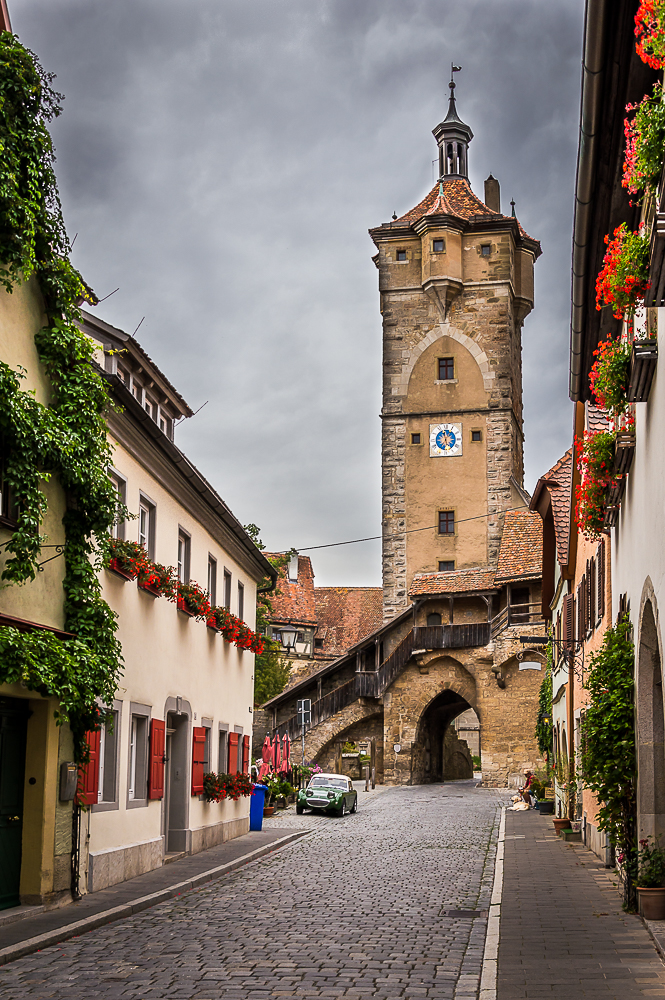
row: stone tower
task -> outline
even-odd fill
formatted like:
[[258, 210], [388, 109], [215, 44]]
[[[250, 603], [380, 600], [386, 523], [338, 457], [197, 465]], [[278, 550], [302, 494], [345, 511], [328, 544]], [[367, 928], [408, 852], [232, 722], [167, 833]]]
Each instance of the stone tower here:
[[533, 307], [533, 266], [541, 245], [525, 233], [515, 216], [501, 215], [499, 184], [491, 175], [485, 183], [485, 204], [472, 192], [468, 178], [468, 149], [473, 133], [457, 114], [452, 79], [447, 117], [432, 131], [438, 145], [439, 177], [433, 189], [413, 210], [369, 232], [379, 251], [374, 258], [378, 269], [383, 329], [382, 487], [384, 615], [387, 621], [407, 606], [410, 584], [416, 573], [444, 572], [471, 567], [496, 568], [503, 525], [503, 510], [523, 504], [523, 445], [521, 335], [523, 321]]

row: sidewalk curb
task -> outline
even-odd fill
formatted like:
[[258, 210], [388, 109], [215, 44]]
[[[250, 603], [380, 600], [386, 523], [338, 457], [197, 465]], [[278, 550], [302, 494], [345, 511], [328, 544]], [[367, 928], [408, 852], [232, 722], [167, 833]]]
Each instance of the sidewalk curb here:
[[493, 887], [490, 904], [480, 982], [479, 1000], [497, 1000], [497, 991], [498, 959], [500, 927], [500, 913], [503, 883], [506, 815], [506, 807], [502, 806], [497, 845]]
[[128, 903], [105, 910], [57, 929], [33, 937], [9, 946], [0, 950], [0, 966], [21, 957], [121, 919], [126, 918], [222, 876], [246, 864], [311, 834], [311, 830], [303, 830], [288, 835], [225, 864], [216, 867], [154, 893], [140, 897]]

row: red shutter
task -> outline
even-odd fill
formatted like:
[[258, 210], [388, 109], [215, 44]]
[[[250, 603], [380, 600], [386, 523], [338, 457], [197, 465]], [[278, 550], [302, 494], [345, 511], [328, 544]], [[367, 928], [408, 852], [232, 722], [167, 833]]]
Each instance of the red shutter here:
[[250, 745], [250, 739], [249, 735], [243, 736], [242, 755], [242, 770], [245, 774], [249, 774]]
[[84, 735], [89, 748], [89, 761], [79, 769], [77, 800], [79, 804], [88, 806], [98, 803], [99, 763], [101, 731], [89, 731]]
[[234, 732], [229, 732], [229, 747], [228, 762], [229, 774], [235, 774], [239, 770], [238, 765], [238, 752], [239, 734]]
[[574, 605], [575, 603], [573, 594], [564, 595], [563, 604], [563, 640], [564, 648], [569, 651], [574, 641]]
[[203, 793], [203, 782], [205, 751], [205, 737], [206, 731], [204, 727], [193, 727], [192, 773], [192, 795], [197, 795]]
[[164, 771], [165, 749], [165, 721], [151, 718], [150, 739], [149, 784], [149, 799], [162, 799], [164, 795]]
[[597, 621], [596, 594], [596, 560], [592, 557], [589, 563], [589, 567], [587, 575], [588, 583], [588, 599], [587, 603], [588, 611], [588, 627], [589, 631], [594, 631]]

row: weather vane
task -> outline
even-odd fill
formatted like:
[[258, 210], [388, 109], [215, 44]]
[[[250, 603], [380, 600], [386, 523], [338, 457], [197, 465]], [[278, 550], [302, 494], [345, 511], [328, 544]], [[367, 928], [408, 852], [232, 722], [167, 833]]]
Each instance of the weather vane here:
[[454, 90], [455, 86], [454, 79], [454, 73], [461, 71], [462, 67], [454, 65], [451, 61], [451, 74], [450, 85], [449, 83], [450, 88]]

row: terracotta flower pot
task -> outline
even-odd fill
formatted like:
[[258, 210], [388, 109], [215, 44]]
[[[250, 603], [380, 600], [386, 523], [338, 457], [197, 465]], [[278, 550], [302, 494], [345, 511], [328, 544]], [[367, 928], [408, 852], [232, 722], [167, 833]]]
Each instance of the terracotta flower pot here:
[[648, 920], [661, 920], [665, 919], [665, 887], [649, 888], [643, 888], [638, 886], [637, 889], [640, 910], [643, 917]]
[[264, 817], [269, 817], [273, 816], [274, 811], [275, 807], [273, 806], [264, 806], [264, 808], [263, 813]]
[[570, 819], [567, 817], [560, 818], [554, 818], [553, 823], [557, 836], [560, 834], [561, 830], [566, 829], [570, 827]]

